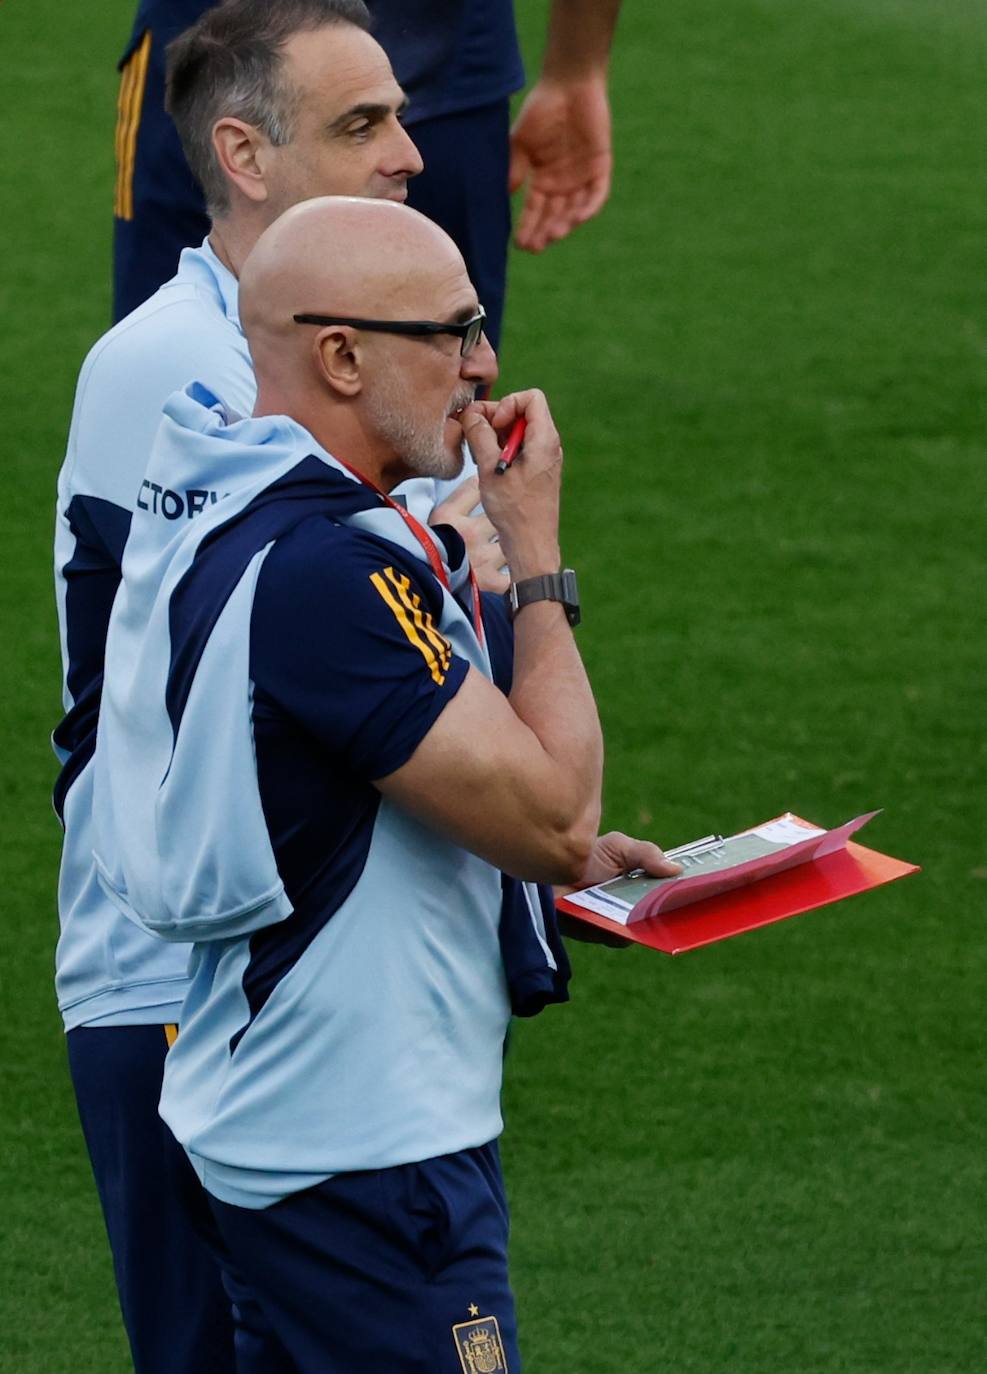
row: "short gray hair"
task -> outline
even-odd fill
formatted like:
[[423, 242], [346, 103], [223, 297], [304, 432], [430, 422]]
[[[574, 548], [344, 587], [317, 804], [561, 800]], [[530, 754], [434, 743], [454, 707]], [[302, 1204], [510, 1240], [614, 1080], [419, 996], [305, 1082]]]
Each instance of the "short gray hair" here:
[[214, 216], [230, 209], [229, 186], [218, 162], [212, 140], [213, 126], [223, 116], [235, 117], [261, 130], [274, 146], [284, 146], [292, 136], [298, 94], [283, 81], [281, 57], [284, 45], [294, 34], [346, 23], [367, 31], [371, 20], [364, 0], [228, 0], [210, 9], [167, 47], [165, 105], [175, 124], [190, 168], [202, 187], [209, 213]]

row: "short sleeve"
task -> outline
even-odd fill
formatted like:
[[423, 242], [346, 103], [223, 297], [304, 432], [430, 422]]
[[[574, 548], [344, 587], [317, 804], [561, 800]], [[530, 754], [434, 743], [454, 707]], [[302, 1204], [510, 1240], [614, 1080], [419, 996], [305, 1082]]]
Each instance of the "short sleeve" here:
[[255, 689], [355, 775], [370, 780], [387, 776], [406, 762], [464, 681], [469, 666], [436, 627], [442, 594], [429, 569], [398, 549], [315, 517], [279, 541], [265, 558], [255, 594], [251, 628], [251, 674]]

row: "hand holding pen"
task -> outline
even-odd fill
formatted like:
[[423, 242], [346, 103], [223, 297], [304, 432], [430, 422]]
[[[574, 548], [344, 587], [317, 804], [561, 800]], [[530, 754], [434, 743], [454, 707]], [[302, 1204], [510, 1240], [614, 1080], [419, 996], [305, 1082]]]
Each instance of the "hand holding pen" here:
[[558, 523], [562, 457], [561, 443], [544, 394], [534, 389], [510, 394], [497, 401], [474, 402], [463, 410], [459, 419], [478, 467], [481, 501], [497, 532], [514, 580], [555, 571], [559, 569]]
[[498, 461], [495, 468], [495, 474], [500, 475], [507, 471], [519, 454], [522, 447], [524, 437], [528, 422], [524, 416], [519, 416], [512, 425]]

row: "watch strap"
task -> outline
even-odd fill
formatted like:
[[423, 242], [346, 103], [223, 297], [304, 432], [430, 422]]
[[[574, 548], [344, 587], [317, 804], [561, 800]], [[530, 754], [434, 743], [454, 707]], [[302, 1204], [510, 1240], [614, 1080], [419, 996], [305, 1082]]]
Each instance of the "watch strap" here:
[[574, 628], [581, 620], [577, 581], [575, 571], [567, 568], [553, 573], [539, 575], [511, 584], [506, 596], [512, 621], [521, 608], [538, 601], [546, 600], [559, 602], [563, 606], [569, 624]]

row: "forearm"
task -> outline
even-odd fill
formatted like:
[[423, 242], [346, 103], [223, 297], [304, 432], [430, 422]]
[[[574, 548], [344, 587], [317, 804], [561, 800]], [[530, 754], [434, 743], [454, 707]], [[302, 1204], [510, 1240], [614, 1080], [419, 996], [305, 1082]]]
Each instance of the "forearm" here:
[[519, 879], [578, 884], [589, 858], [599, 827], [603, 747], [599, 721], [585, 671], [563, 609], [558, 603], [542, 602], [523, 606], [516, 618], [513, 686], [508, 699], [474, 668], [409, 761], [389, 777], [376, 780], [378, 789], [448, 837]]
[[541, 602], [524, 607], [515, 619], [515, 654], [513, 684], [509, 700], [514, 713], [534, 734], [544, 758], [538, 771], [542, 804], [547, 799], [551, 814], [545, 815], [545, 824], [570, 834], [575, 846], [589, 846], [595, 840], [599, 824], [603, 761], [602, 733], [593, 695], [574, 637], [559, 603]]
[[[515, 687], [528, 723], [514, 704], [474, 668], [407, 763], [393, 774], [374, 782], [382, 793], [449, 838], [516, 877], [543, 882], [578, 883], [591, 852], [598, 826], [602, 743], [582, 668], [571, 661], [572, 637], [560, 608], [555, 608], [561, 623], [544, 631], [541, 648], [525, 668], [525, 649]], [[517, 620], [530, 616], [533, 635], [539, 606], [524, 607]]]
[[[603, 750], [599, 721], [587, 678], [561, 604], [539, 600], [522, 606], [514, 619], [515, 647], [513, 685], [507, 700], [480, 675], [472, 673], [425, 742], [419, 768], [412, 759], [411, 780], [417, 805], [427, 805], [435, 821], [452, 825], [463, 843], [518, 877], [561, 882], [576, 882], [595, 839], [599, 816]], [[558, 531], [562, 448], [543, 394], [536, 390], [468, 407], [461, 418], [478, 466], [484, 507], [499, 535], [501, 551], [515, 582], [558, 571], [561, 565]], [[520, 415], [527, 421], [524, 452], [505, 474], [496, 471], [501, 450], [493, 423], [505, 434]]]
[[[574, 826], [586, 843], [595, 840], [599, 814], [603, 758], [602, 734], [592, 691], [571, 629], [559, 602], [541, 601], [524, 606], [514, 618], [515, 654], [510, 704], [519, 720], [534, 733], [549, 767], [556, 769], [557, 779], [549, 789], [560, 812], [559, 823], [566, 828]], [[555, 516], [547, 528], [530, 521], [501, 530], [501, 545], [514, 583], [558, 570], [562, 564]]]
[[621, 0], [553, 0], [542, 67], [542, 78], [551, 81], [574, 81], [606, 73]]

